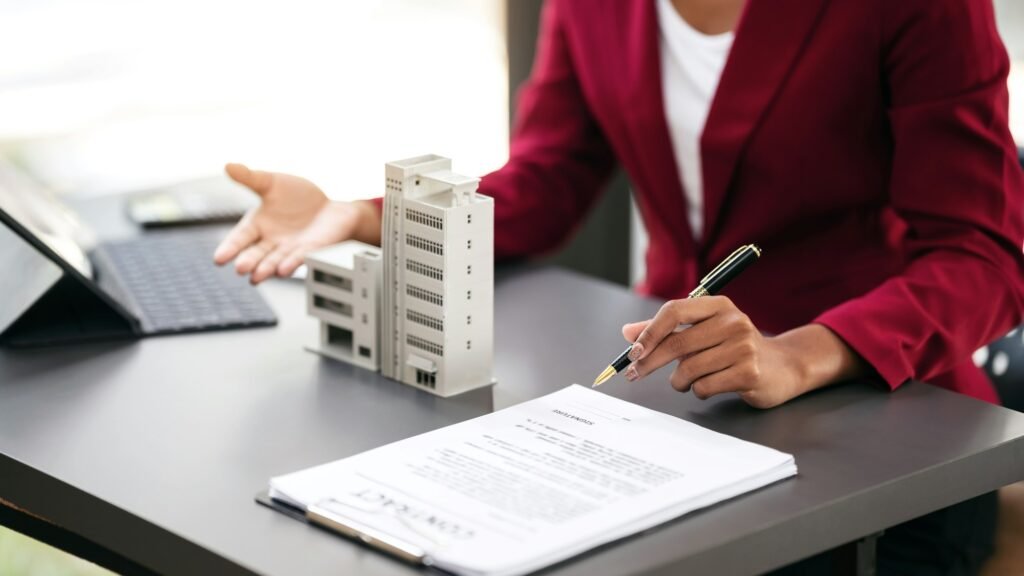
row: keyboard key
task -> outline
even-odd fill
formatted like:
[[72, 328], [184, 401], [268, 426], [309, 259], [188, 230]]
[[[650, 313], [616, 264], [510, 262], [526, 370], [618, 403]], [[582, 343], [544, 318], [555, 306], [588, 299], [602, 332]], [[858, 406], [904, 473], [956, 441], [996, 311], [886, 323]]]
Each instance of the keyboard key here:
[[132, 296], [150, 329], [155, 332], [174, 332], [212, 328], [226, 328], [273, 324], [277, 319], [259, 293], [246, 279], [235, 274], [232, 268], [218, 268], [211, 263], [210, 256], [220, 239], [220, 233], [175, 231], [167, 233], [150, 234], [129, 241], [106, 244], [101, 247], [115, 268], [125, 291]]

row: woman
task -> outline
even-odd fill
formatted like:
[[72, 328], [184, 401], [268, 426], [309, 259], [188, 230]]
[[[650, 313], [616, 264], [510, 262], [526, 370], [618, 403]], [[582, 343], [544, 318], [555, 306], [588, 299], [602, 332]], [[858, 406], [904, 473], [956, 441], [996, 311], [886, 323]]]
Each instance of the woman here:
[[[508, 164], [482, 179], [480, 191], [495, 198], [495, 246], [498, 257], [536, 254], [562, 243], [594, 201], [617, 162], [629, 173], [650, 238], [643, 292], [670, 299], [654, 319], [623, 327], [636, 355], [626, 377], [635, 380], [670, 362], [677, 362], [670, 384], [703, 398], [732, 391], [752, 405], [768, 409], [813, 389], [856, 376], [874, 375], [893, 389], [913, 378], [996, 403], [997, 398], [987, 379], [970, 361], [971, 352], [1021, 322], [1024, 221], [1024, 184], [1007, 124], [1007, 56], [996, 31], [990, 0], [748, 0], [553, 0], [546, 6], [533, 74], [521, 92]], [[228, 174], [264, 197], [260, 208], [244, 218], [214, 254], [219, 264], [235, 258], [237, 270], [258, 282], [272, 275], [290, 275], [308, 250], [348, 238], [380, 242], [379, 202], [330, 203], [314, 185], [299, 178], [228, 165]], [[925, 533], [947, 532], [931, 543], [912, 534], [889, 555], [883, 538], [881, 568], [898, 570], [925, 562], [972, 572], [990, 545], [989, 529], [993, 499], [988, 496], [939, 513]], [[729, 297], [682, 300], [701, 274], [739, 245], [756, 240], [770, 256], [729, 285]], [[975, 518], [960, 534], [943, 529], [964, 512]], [[913, 552], [902, 566], [885, 560]], [[680, 322], [694, 324], [690, 330], [672, 333]]]

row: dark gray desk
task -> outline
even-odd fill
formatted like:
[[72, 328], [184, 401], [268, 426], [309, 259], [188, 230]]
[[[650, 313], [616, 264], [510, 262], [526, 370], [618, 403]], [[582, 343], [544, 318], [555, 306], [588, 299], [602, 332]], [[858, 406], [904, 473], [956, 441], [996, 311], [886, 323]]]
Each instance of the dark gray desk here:
[[[408, 566], [254, 504], [253, 498], [271, 476], [332, 460], [533, 398], [574, 382], [586, 382], [622, 348], [621, 323], [652, 315], [659, 304], [614, 287], [555, 269], [507, 273], [498, 283], [496, 302], [497, 387], [445, 400], [396, 384], [371, 373], [305, 353], [302, 344], [315, 338], [316, 326], [304, 313], [302, 284], [275, 280], [262, 289], [282, 320], [277, 328], [150, 339], [137, 342], [30, 351], [0, 350], [0, 498], [8, 503], [3, 517], [65, 547], [126, 569], [141, 568], [164, 573], [393, 574], [413, 572]], [[641, 383], [611, 382], [601, 390], [708, 427], [795, 454], [801, 475], [558, 566], [557, 574], [754, 574], [847, 543], [900, 522], [1024, 478], [1024, 415], [916, 383], [889, 395], [868, 384], [852, 384], [813, 394], [771, 411], [756, 411], [729, 397], [703, 402], [671, 390], [666, 370]]]

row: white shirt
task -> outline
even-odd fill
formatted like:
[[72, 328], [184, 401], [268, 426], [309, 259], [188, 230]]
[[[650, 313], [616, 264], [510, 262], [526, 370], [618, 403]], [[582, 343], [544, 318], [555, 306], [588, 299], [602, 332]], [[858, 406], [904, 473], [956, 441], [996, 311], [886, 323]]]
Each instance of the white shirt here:
[[695, 29], [680, 16], [669, 0], [657, 0], [657, 7], [660, 35], [661, 68], [663, 97], [669, 132], [687, 203], [687, 216], [695, 238], [701, 237], [703, 223], [703, 185], [700, 143], [709, 110], [734, 38], [733, 32], [716, 35], [706, 35]]

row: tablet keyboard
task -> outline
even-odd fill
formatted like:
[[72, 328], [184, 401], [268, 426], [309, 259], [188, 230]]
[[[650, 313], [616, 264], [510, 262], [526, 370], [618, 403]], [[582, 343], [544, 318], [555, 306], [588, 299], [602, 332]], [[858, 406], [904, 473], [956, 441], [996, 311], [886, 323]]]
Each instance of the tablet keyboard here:
[[276, 324], [276, 317], [255, 287], [250, 285], [246, 277], [237, 276], [232, 266], [218, 267], [212, 262], [212, 254], [224, 232], [218, 229], [149, 233], [126, 240], [101, 244], [93, 255], [98, 273], [110, 275], [103, 284], [113, 284], [121, 294], [110, 294], [139, 316], [144, 334], [154, 334], [215, 330], [272, 325]]

